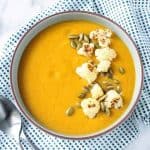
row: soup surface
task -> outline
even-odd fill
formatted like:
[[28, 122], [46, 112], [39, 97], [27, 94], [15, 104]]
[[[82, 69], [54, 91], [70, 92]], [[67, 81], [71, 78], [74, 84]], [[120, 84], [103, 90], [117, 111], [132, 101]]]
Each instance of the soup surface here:
[[[98, 28], [104, 28], [103, 26], [91, 22], [85, 21], [68, 21], [56, 24], [47, 28], [37, 35], [28, 45], [23, 55], [20, 63], [18, 75], [19, 87], [22, 98], [25, 105], [34, 118], [42, 125], [47, 128], [53, 131], [69, 135], [83, 135], [95, 132], [103, 129], [109, 126], [113, 123], [124, 113], [128, 106], [131, 100], [134, 87], [135, 78], [134, 65], [130, 54], [126, 46], [117, 35], [113, 34], [111, 41], [111, 48], [115, 49], [117, 53], [117, 58], [113, 60], [112, 67], [113, 71], [115, 72], [114, 77], [119, 80], [120, 80], [123, 91], [123, 96], [124, 104], [121, 109], [111, 109], [111, 116], [108, 116], [100, 112], [97, 117], [93, 119], [89, 119], [83, 114], [82, 109], [77, 108], [74, 114], [70, 117], [66, 116], [65, 112], [68, 106], [72, 106], [78, 101], [78, 96], [81, 91], [82, 87], [87, 84], [85, 80], [81, 79], [75, 72], [75, 68], [88, 60], [88, 57], [79, 56], [74, 49], [70, 47], [70, 42], [68, 39], [68, 34], [77, 34], [82, 32], [87, 33]], [[126, 72], [123, 76], [118, 72], [118, 68], [121, 66], [125, 67]]]

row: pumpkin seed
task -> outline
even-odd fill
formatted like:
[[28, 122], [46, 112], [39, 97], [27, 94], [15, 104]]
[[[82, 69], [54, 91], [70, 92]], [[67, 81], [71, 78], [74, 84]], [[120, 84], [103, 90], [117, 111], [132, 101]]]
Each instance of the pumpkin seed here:
[[90, 88], [91, 88], [98, 82], [95, 81], [90, 84]]
[[99, 44], [98, 43], [94, 43], [95, 47], [96, 48], [100, 48]]
[[84, 36], [84, 35], [85, 34], [81, 33], [79, 35], [79, 41], [82, 41]]
[[100, 107], [103, 112], [105, 111], [105, 106], [103, 102], [100, 102]]
[[111, 79], [113, 78], [113, 72], [111, 68], [110, 68], [107, 73], [107, 77]]
[[113, 86], [115, 85], [111, 82], [106, 83], [108, 84], [104, 84], [107, 86]]
[[114, 86], [112, 85], [110, 85], [106, 87], [109, 91], [109, 89], [114, 89]]
[[76, 49], [78, 50], [82, 47], [82, 43], [79, 42], [77, 45]]
[[[93, 64], [95, 65], [93, 66], [97, 68], [97, 64]], [[99, 75], [99, 74], [98, 73], [98, 75]]]
[[105, 110], [106, 115], [109, 116], [110, 116], [110, 109], [106, 107]]
[[101, 82], [104, 84], [107, 85], [114, 85], [114, 83], [113, 79], [107, 79]]
[[78, 96], [78, 98], [82, 99], [86, 97], [86, 93], [82, 93]]
[[125, 69], [123, 67], [119, 67], [119, 71], [122, 75], [123, 74], [125, 73]]
[[122, 90], [120, 86], [119, 85], [116, 87], [116, 91], [119, 93], [121, 93]]
[[77, 102], [76, 105], [77, 108], [81, 108], [81, 106], [80, 102]]
[[89, 37], [86, 35], [84, 35], [84, 41], [88, 43], [89, 43]]
[[89, 92], [90, 90], [89, 86], [84, 86], [83, 88], [84, 92]]
[[88, 59], [88, 63], [93, 64], [94, 66], [94, 62], [91, 58], [89, 61]]
[[79, 38], [79, 35], [74, 35], [76, 34], [72, 35], [69, 35], [68, 38], [71, 39], [75, 39]]
[[77, 46], [76, 42], [73, 40], [71, 40], [71, 44], [70, 42], [72, 48], [76, 48]]
[[92, 88], [94, 83], [92, 83], [88, 85], [88, 88], [91, 89]]
[[99, 101], [103, 101], [106, 97], [106, 95], [104, 95], [97, 100]]
[[66, 111], [66, 115], [69, 116], [73, 115], [73, 114], [75, 110], [73, 107], [69, 107]]
[[111, 67], [109, 70], [109, 73], [113, 74], [113, 71]]
[[113, 79], [113, 81], [115, 84], [119, 84], [121, 82], [119, 80], [115, 79]]
[[108, 84], [110, 82], [107, 80], [102, 81], [103, 84]]

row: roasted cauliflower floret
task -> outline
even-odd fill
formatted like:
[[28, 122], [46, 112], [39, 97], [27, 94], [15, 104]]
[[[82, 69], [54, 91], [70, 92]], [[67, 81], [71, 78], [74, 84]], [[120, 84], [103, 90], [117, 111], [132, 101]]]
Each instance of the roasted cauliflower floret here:
[[97, 71], [100, 72], [108, 72], [109, 68], [110, 68], [111, 62], [108, 60], [104, 60], [100, 62], [97, 66]]
[[90, 39], [95, 40], [101, 38], [102, 36], [105, 37], [110, 38], [112, 35], [112, 31], [109, 29], [95, 29], [97, 30], [91, 31], [89, 35]]
[[99, 60], [100, 61], [107, 60], [112, 61], [115, 57], [116, 59], [117, 54], [116, 54], [115, 50], [112, 49], [108, 47], [104, 47], [106, 48], [96, 49], [95, 51], [95, 55], [98, 61]]
[[81, 65], [81, 66], [76, 68], [76, 73], [82, 78], [88, 81], [88, 83], [90, 83], [94, 81], [95, 81], [96, 77], [97, 79], [97, 74], [99, 73], [97, 73], [95, 65], [91, 63], [85, 63]]
[[103, 48], [104, 47], [108, 47], [111, 43], [110, 39], [105, 37], [106, 36], [102, 36], [98, 38], [98, 40], [99, 46]]
[[100, 85], [96, 83], [95, 83], [91, 89], [91, 94], [93, 99], [94, 97], [96, 99], [104, 95], [104, 93]]
[[96, 99], [92, 98], [85, 98], [87, 99], [83, 99], [81, 103], [81, 106], [83, 110], [84, 114], [90, 118], [94, 118], [99, 111], [100, 107], [99, 103]]
[[93, 54], [94, 50], [94, 44], [92, 43], [83, 43], [82, 47], [77, 51], [77, 54], [85, 56], [91, 56]]
[[105, 103], [106, 107], [110, 108], [114, 108], [113, 107], [117, 109], [118, 108], [122, 107], [123, 105], [123, 100], [121, 96], [120, 97], [120, 93], [119, 95], [115, 90], [109, 90], [106, 94]]

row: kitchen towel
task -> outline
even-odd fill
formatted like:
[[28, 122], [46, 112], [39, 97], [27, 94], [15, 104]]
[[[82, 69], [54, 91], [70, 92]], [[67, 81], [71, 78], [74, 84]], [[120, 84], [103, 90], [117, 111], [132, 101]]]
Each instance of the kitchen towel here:
[[[9, 74], [10, 70], [10, 63], [16, 46], [20, 39], [29, 28], [45, 17], [59, 12], [71, 10], [78, 10], [94, 12], [105, 16], [111, 19], [116, 22], [124, 28], [132, 38], [135, 42], [142, 59], [143, 64], [144, 68], [144, 86], [142, 90], [142, 94], [140, 100], [137, 105], [135, 110], [129, 119], [109, 133], [105, 135], [91, 139], [83, 140], [74, 140], [62, 139], [55, 137], [49, 135], [38, 129], [30, 123], [22, 116], [24, 125], [23, 128], [26, 135], [32, 142], [38, 146], [40, 150], [74, 150], [78, 149], [89, 150], [121, 150], [123, 149], [138, 136], [139, 132], [138, 124], [138, 120], [142, 120], [143, 124], [150, 125], [150, 1], [146, 0], [82, 0], [61, 0], [53, 5], [49, 7], [34, 17], [26, 24], [15, 33], [11, 36], [5, 45], [0, 56], [0, 95], [5, 96], [14, 102], [14, 98], [10, 86], [10, 78]], [[17, 150], [17, 143], [10, 137], [4, 133], [0, 132], [0, 150]], [[31, 148], [26, 141], [22, 141], [25, 150], [30, 150]]]

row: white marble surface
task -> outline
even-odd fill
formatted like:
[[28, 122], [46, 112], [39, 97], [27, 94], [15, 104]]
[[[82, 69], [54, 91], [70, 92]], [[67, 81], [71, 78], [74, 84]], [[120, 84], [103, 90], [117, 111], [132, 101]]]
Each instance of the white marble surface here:
[[[3, 46], [3, 45], [11, 34], [19, 28], [22, 24], [26, 22], [34, 15], [41, 10], [45, 8], [49, 5], [51, 5], [57, 1], [59, 0], [0, 0], [0, 50]], [[141, 123], [139, 121], [140, 133], [140, 134], [138, 138], [131, 144], [125, 149], [127, 150], [150, 150], [150, 128], [145, 126]]]

